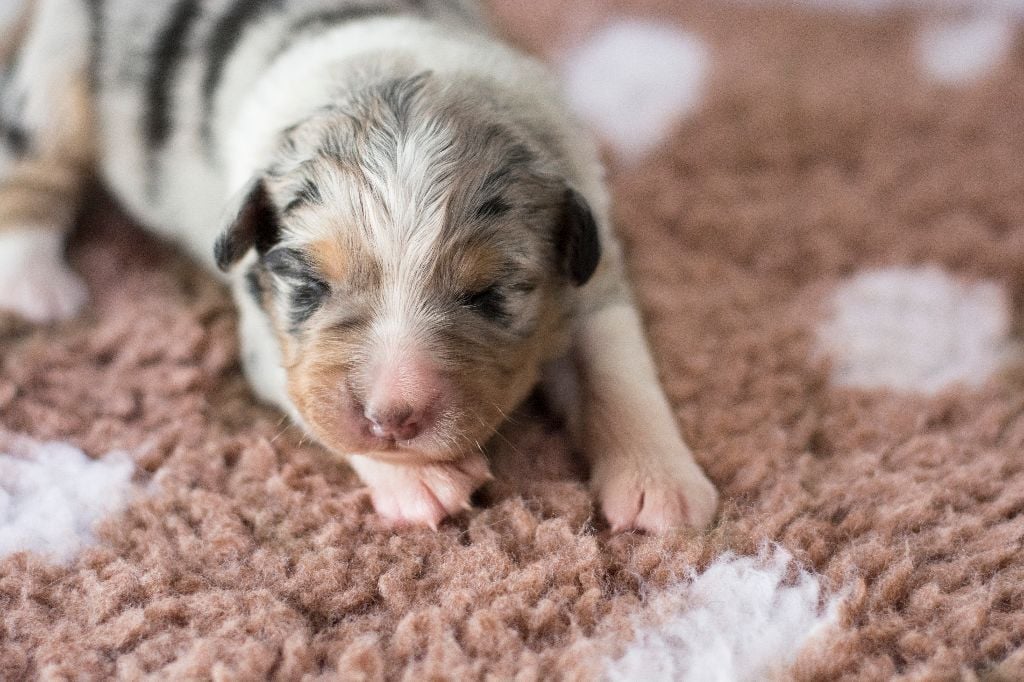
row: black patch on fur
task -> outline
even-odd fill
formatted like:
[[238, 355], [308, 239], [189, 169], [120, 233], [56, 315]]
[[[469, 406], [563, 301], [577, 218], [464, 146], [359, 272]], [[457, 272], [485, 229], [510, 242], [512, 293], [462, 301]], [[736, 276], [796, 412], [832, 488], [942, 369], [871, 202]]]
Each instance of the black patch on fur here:
[[478, 209], [476, 214], [478, 218], [486, 219], [499, 217], [507, 213], [511, 210], [511, 206], [501, 197], [493, 197], [482, 204]]
[[293, 198], [286, 206], [284, 210], [284, 214], [289, 214], [294, 210], [302, 206], [312, 204], [319, 205], [323, 203], [323, 197], [318, 185], [310, 179], [307, 178], [302, 185]]
[[473, 293], [463, 296], [460, 302], [463, 306], [471, 310], [476, 314], [492, 322], [503, 323], [508, 321], [508, 315], [505, 309], [506, 299], [504, 294], [498, 286], [495, 285]]
[[592, 277], [598, 266], [601, 255], [601, 248], [596, 221], [590, 208], [583, 196], [573, 189], [567, 188], [556, 235], [560, 269], [577, 286], [582, 286]]
[[249, 192], [235, 220], [224, 232], [215, 244], [215, 257], [218, 267], [223, 271], [227, 271], [240, 260], [254, 247], [260, 255], [266, 254], [277, 244], [281, 236], [281, 226], [278, 213], [261, 181], [257, 181]]
[[206, 46], [206, 61], [201, 88], [202, 96], [202, 136], [208, 147], [213, 148], [210, 144], [212, 121], [215, 95], [230, 58], [242, 40], [248, 27], [258, 22], [268, 13], [280, 10], [284, 0], [236, 0], [232, 6], [221, 16], [214, 26]]
[[145, 86], [145, 105], [143, 131], [150, 154], [150, 176], [151, 190], [155, 179], [156, 156], [166, 144], [172, 131], [172, 104], [174, 89], [182, 63], [187, 54], [189, 41], [193, 27], [202, 15], [202, 0], [182, 0], [175, 4], [166, 24], [158, 34], [151, 57], [151, 66]]
[[[488, 175], [481, 188], [481, 192], [485, 195], [493, 194], [499, 195], [522, 169], [531, 167], [536, 161], [535, 155], [522, 143], [516, 142], [504, 147], [502, 151], [502, 164], [499, 168]], [[513, 137], [513, 133], [501, 125], [491, 125], [484, 133], [484, 145], [490, 145]]]

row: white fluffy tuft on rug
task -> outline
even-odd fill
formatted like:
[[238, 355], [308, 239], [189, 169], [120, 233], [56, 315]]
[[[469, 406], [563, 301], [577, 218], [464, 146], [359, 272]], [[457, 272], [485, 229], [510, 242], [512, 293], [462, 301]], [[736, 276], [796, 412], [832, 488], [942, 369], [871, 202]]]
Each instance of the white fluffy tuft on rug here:
[[677, 588], [653, 597], [651, 604], [661, 625], [642, 630], [623, 656], [608, 666], [605, 676], [613, 682], [628, 682], [633, 680], [658, 681], [729, 682], [782, 679], [801, 651], [814, 639], [825, 637], [838, 618], [838, 598], [826, 599], [820, 576], [802, 569], [794, 569], [793, 557], [782, 547], [764, 550], [760, 557], [740, 557], [725, 553], [702, 574], [693, 576]]
[[962, 282], [938, 267], [916, 268], [895, 267], [861, 273], [836, 291], [832, 318], [819, 330], [822, 347], [833, 359], [836, 380], [843, 385], [867, 388], [889, 388], [931, 394], [953, 384], [980, 385], [1016, 356], [1016, 346], [1011, 340], [1011, 313], [1007, 292], [993, 282]]
[[919, 34], [917, 43], [918, 59], [924, 72], [932, 79], [942, 84], [955, 85], [964, 85], [980, 79], [1006, 58], [1011, 48], [1015, 32], [1014, 22], [1004, 14], [992, 14], [938, 24], [926, 28]]
[[130, 457], [122, 453], [113, 453], [100, 460], [91, 460], [80, 450], [66, 443], [41, 443], [20, 439], [13, 446], [4, 449], [14, 454], [0, 454], [0, 558], [21, 551], [37, 552], [57, 561], [69, 561], [79, 550], [93, 541], [93, 528], [99, 520], [124, 508], [131, 496], [134, 465]]
[[624, 159], [635, 160], [654, 149], [670, 132], [672, 127], [696, 109], [702, 98], [708, 70], [709, 52], [703, 41], [668, 24], [638, 20], [620, 20], [604, 27], [565, 56], [560, 66], [569, 100], [577, 114], [596, 130]]

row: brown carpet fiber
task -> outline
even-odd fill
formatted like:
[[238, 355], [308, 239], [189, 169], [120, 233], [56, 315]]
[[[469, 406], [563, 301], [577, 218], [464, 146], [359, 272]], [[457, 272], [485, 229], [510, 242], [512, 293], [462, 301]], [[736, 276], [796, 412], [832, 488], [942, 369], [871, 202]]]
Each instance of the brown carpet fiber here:
[[[729, 550], [751, 556], [765, 540], [777, 541], [846, 595], [836, 631], [825, 643], [804, 649], [791, 674], [799, 679], [948, 679], [977, 674], [998, 679], [1024, 678], [1024, 374], [1011, 370], [975, 390], [951, 389], [930, 398], [838, 387], [815, 346], [828, 292], [845, 277], [878, 265], [935, 263], [961, 276], [994, 279], [1019, 302], [1024, 289], [1024, 48], [978, 84], [951, 90], [929, 85], [913, 65], [911, 40], [919, 19], [911, 14], [849, 17], [740, 5], [640, 1], [560, 3], [522, 0], [501, 5], [511, 33], [537, 52], [556, 53], [555, 27], [580, 24], [580, 35], [606, 12], [641, 13], [679, 23], [710, 43], [711, 83], [700, 108], [658, 153], [636, 167], [611, 169], [619, 223], [660, 367], [683, 431], [725, 499], [721, 520], [709, 534], [608, 535], [558, 431], [527, 409], [494, 446], [499, 479], [480, 495], [478, 509], [433, 531], [383, 531], [353, 475], [252, 398], [239, 372], [231, 301], [215, 281], [108, 210], [97, 211], [75, 243], [71, 258], [91, 286], [93, 303], [81, 320], [44, 330], [8, 323], [0, 334], [0, 430], [73, 443], [95, 457], [118, 448], [133, 453], [141, 492], [124, 512], [102, 523], [98, 542], [65, 566], [26, 552], [0, 560], [0, 678], [49, 677], [298, 678], [307, 673], [356, 678], [593, 678], [630, 643], [644, 597]], [[569, 5], [590, 18], [571, 25]]]

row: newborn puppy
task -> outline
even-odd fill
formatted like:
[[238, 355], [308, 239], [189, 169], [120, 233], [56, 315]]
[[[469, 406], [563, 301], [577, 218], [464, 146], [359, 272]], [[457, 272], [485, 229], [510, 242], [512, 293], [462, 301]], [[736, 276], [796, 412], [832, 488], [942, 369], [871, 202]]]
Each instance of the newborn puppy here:
[[80, 282], [61, 259], [62, 240], [74, 217], [83, 179], [96, 173], [142, 224], [178, 242], [229, 279], [238, 306], [245, 372], [258, 395], [279, 406], [328, 450], [345, 456], [369, 487], [377, 512], [394, 523], [433, 526], [468, 506], [471, 493], [490, 477], [483, 448], [505, 419], [539, 383], [547, 387], [592, 465], [593, 487], [612, 528], [663, 531], [688, 524], [703, 528], [713, 519], [718, 497], [679, 435], [628, 291], [608, 215], [608, 200], [594, 146], [565, 109], [553, 81], [539, 64], [494, 40], [471, 1], [368, 0], [40, 0], [31, 4], [3, 50], [0, 192], [0, 306], [39, 321], [71, 316], [85, 300]]

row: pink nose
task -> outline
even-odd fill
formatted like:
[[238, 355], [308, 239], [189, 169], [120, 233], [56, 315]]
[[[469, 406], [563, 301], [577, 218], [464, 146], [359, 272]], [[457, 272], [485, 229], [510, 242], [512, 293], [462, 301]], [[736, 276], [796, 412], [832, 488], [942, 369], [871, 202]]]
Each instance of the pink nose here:
[[407, 404], [388, 405], [382, 408], [367, 408], [365, 416], [369, 423], [371, 432], [375, 437], [404, 441], [411, 440], [422, 432], [422, 418], [413, 407]]

